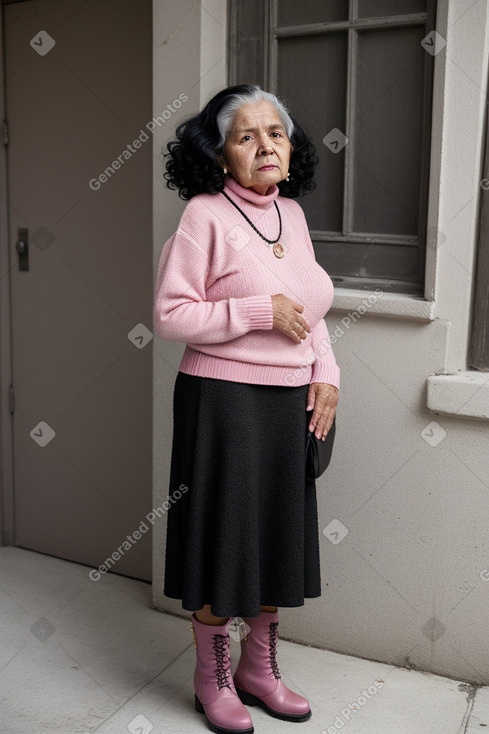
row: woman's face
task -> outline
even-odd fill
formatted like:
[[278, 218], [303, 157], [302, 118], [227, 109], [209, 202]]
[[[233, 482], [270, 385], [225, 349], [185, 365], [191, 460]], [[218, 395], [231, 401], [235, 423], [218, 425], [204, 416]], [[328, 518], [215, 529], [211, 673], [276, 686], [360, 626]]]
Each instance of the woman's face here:
[[258, 103], [242, 105], [237, 111], [233, 126], [226, 139], [224, 150], [225, 165], [241, 185], [264, 195], [270, 186], [286, 178], [288, 172], [290, 157], [293, 149], [277, 110], [272, 103], [264, 100]]

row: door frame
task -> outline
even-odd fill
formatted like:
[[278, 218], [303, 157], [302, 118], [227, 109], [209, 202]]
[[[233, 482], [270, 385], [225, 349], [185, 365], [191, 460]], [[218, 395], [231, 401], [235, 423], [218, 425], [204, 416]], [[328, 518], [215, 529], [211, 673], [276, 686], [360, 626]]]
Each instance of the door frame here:
[[[10, 412], [9, 389], [12, 382], [12, 349], [10, 268], [15, 265], [10, 259], [9, 224], [9, 210], [7, 198], [8, 186], [7, 151], [4, 138], [4, 131], [0, 128], [0, 274], [4, 274], [0, 279], [0, 546], [15, 545], [14, 483], [13, 416]], [[5, 37], [4, 5], [2, 1], [0, 16], [0, 77], [3, 83], [3, 91], [0, 95], [0, 121], [2, 125], [6, 117]]]

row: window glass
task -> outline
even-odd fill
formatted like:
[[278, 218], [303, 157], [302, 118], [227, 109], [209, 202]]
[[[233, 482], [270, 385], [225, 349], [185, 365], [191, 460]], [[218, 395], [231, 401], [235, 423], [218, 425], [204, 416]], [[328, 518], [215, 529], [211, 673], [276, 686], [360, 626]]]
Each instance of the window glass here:
[[279, 39], [277, 94], [286, 101], [292, 113], [307, 130], [313, 139], [319, 160], [315, 178], [317, 187], [313, 196], [305, 196], [301, 201], [311, 229], [340, 232], [342, 228], [344, 166], [344, 149], [334, 155], [322, 141], [333, 128], [345, 130], [347, 49], [347, 33], [343, 32], [312, 36]]
[[415, 13], [426, 12], [427, 8], [427, 0], [358, 0], [358, 18], [390, 16]]
[[278, 0], [278, 20], [279, 26], [286, 26], [324, 22], [348, 20], [349, 6], [349, 0]]
[[356, 76], [355, 139], [353, 182], [354, 232], [417, 235], [422, 141], [424, 66], [424, 50], [420, 44], [425, 27], [407, 27], [363, 32], [358, 35], [358, 60]]

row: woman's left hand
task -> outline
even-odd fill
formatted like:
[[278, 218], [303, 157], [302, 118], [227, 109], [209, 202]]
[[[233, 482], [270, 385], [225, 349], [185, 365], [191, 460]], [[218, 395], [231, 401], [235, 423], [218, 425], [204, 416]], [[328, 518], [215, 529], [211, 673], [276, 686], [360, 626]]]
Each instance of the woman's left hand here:
[[324, 439], [331, 427], [336, 411], [339, 395], [338, 389], [333, 385], [326, 383], [310, 383], [307, 396], [307, 409], [314, 409], [309, 425], [309, 430], [314, 433], [318, 439]]

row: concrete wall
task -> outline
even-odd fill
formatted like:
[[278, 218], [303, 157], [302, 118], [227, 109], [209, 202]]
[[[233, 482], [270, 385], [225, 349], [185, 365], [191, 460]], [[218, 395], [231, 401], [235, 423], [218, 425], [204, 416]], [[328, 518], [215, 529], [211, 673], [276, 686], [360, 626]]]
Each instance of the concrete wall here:
[[[489, 480], [489, 374], [467, 372], [479, 203], [484, 110], [487, 85], [489, 10], [484, 0], [441, 0], [436, 28], [448, 45], [436, 55], [426, 299], [386, 294], [365, 306], [368, 294], [337, 289], [334, 305], [326, 320], [331, 333], [336, 333], [335, 354], [342, 371], [335, 454], [328, 472], [318, 482], [323, 595], [300, 608], [281, 610], [281, 636], [344, 653], [488, 684], [489, 668], [486, 639], [489, 595], [489, 509], [487, 499]], [[199, 13], [194, 2], [155, 3], [155, 115], [183, 91], [190, 96], [180, 113], [194, 112], [225, 82], [225, 2], [203, 3]], [[171, 402], [173, 386], [183, 346], [155, 341], [154, 477], [155, 507], [166, 498], [171, 444]], [[164, 241], [173, 233], [184, 205], [175, 194], [162, 188], [159, 154], [162, 144], [171, 136], [179, 115], [174, 115], [155, 137], [155, 265]], [[182, 614], [181, 604], [163, 597], [164, 520], [155, 532], [154, 602], [157, 607]]]
[[[163, 179], [164, 166], [162, 152], [169, 140], [174, 138], [175, 128], [181, 119], [200, 110], [205, 103], [226, 84], [226, 3], [222, 0], [202, 0], [201, 4], [193, 0], [173, 0], [166, 2], [157, 0], [153, 3], [154, 65], [154, 86], [153, 95], [154, 115], [159, 115], [183, 93], [189, 99], [163, 124], [156, 130], [153, 141], [154, 161], [154, 265], [156, 269], [163, 244], [176, 229], [185, 205], [176, 192], [168, 190]], [[154, 508], [160, 507], [167, 497], [172, 434], [172, 409], [173, 387], [184, 345], [154, 338], [154, 411], [153, 428], [154, 482]], [[153, 579], [154, 603], [158, 608], [188, 617], [179, 601], [168, 599], [162, 593], [163, 584], [166, 518], [164, 517], [154, 528]]]

